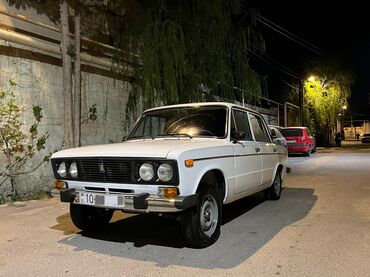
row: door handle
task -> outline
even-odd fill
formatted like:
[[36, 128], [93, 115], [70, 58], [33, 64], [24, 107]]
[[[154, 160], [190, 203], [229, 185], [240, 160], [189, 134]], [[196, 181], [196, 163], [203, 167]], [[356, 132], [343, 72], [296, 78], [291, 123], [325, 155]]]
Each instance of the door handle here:
[[261, 151], [260, 147], [255, 147], [255, 152], [258, 153]]

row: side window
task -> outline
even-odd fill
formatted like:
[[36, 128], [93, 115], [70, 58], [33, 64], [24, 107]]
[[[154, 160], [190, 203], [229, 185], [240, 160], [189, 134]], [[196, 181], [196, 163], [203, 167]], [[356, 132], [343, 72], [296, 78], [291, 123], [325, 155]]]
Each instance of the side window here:
[[248, 119], [247, 114], [248, 113], [236, 110], [233, 110], [233, 114], [231, 128], [231, 137], [233, 137], [233, 133], [236, 131], [245, 133], [245, 137], [244, 140], [248, 140], [251, 141], [253, 140], [250, 128]]
[[310, 130], [307, 128], [306, 127], [307, 135], [307, 136], [311, 136]]
[[256, 141], [269, 142], [270, 142], [269, 136], [267, 132], [263, 123], [262, 118], [259, 117], [253, 114], [250, 114], [250, 119], [251, 127], [253, 131]]

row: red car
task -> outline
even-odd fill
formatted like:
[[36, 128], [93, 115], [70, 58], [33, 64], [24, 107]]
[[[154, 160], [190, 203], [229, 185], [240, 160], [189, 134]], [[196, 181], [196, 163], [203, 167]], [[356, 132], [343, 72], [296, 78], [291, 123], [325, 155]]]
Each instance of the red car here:
[[316, 151], [316, 140], [311, 134], [308, 128], [306, 127], [288, 127], [282, 129], [281, 132], [286, 139], [287, 141], [288, 148], [288, 152], [289, 154], [294, 153], [302, 153], [307, 155], [308, 157], [312, 153]]

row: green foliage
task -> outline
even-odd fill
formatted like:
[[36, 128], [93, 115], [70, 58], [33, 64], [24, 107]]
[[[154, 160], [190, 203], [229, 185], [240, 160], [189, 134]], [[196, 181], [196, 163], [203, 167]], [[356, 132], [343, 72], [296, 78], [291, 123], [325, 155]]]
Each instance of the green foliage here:
[[82, 115], [81, 118], [81, 124], [86, 123], [90, 121], [92, 121], [93, 122], [97, 120], [97, 104], [92, 104], [94, 105], [90, 106], [89, 111]]
[[[134, 53], [140, 53], [140, 58], [132, 64], [134, 70], [135, 90], [131, 93], [128, 105], [129, 109], [135, 109], [139, 98], [144, 99], [144, 108], [159, 104], [173, 104], [187, 102], [240, 99], [240, 91], [242, 91], [246, 100], [258, 98], [260, 91], [259, 79], [249, 66], [247, 58], [251, 35], [250, 26], [235, 20], [240, 12], [241, 1], [237, 0], [228, 1], [218, 0], [208, 1], [188, 0], [180, 1], [153, 1], [141, 2], [141, 7], [136, 9], [136, 16], [134, 20], [127, 19], [122, 25], [120, 47], [127, 52]], [[235, 87], [242, 89], [235, 91]]]
[[334, 131], [338, 117], [344, 105], [347, 105], [347, 100], [350, 95], [350, 87], [348, 79], [343, 75], [337, 75], [330, 78], [326, 77], [315, 77], [315, 79], [305, 81], [304, 84], [305, 92], [304, 96], [306, 121], [309, 126], [310, 127], [315, 130], [330, 135], [330, 133]]
[[[21, 174], [26, 174], [34, 171], [43, 163], [47, 161], [44, 157], [41, 163], [26, 172], [22, 170], [26, 164], [26, 162], [34, 156], [34, 154], [45, 148], [45, 146], [49, 133], [43, 135], [37, 139], [38, 133], [38, 126], [42, 117], [42, 109], [38, 106], [33, 106], [33, 113], [35, 121], [30, 128], [28, 134], [23, 131], [24, 122], [21, 120], [25, 111], [24, 107], [16, 103], [16, 96], [14, 92], [17, 85], [16, 82], [11, 80], [9, 83], [9, 91], [1, 91], [0, 106], [0, 147], [5, 159], [4, 165], [0, 166], [0, 188], [8, 179], [10, 182], [12, 187], [12, 191], [9, 197], [17, 197], [18, 193], [14, 182], [16, 177]], [[5, 199], [3, 195], [1, 199]]]

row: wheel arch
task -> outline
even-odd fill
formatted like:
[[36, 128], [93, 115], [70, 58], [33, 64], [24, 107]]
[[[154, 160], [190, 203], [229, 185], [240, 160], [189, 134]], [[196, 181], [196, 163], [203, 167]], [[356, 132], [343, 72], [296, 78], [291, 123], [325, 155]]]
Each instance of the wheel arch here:
[[220, 198], [223, 202], [228, 192], [227, 188], [226, 181], [224, 174], [220, 169], [210, 169], [204, 173], [198, 182], [197, 191], [198, 192], [200, 188], [203, 184], [213, 185], [215, 184], [217, 185], [217, 189], [220, 194]]

